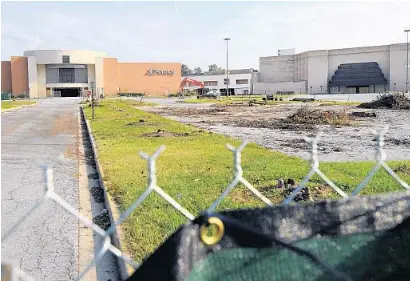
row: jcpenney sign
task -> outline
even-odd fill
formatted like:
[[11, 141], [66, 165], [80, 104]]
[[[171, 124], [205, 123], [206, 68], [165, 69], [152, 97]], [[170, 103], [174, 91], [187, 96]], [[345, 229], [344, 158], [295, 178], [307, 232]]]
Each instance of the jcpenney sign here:
[[168, 76], [172, 76], [176, 73], [175, 72], [174, 70], [164, 70], [152, 69], [148, 69], [146, 73], [146, 75], [151, 76]]

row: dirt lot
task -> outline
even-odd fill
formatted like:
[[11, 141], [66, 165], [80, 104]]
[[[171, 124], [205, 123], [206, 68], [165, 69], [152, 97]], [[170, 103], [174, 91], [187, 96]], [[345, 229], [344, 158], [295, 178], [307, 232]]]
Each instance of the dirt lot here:
[[[389, 124], [390, 128], [386, 138], [386, 149], [388, 160], [410, 160], [410, 110], [362, 109], [355, 106], [325, 105], [296, 103], [298, 104], [284, 104], [272, 106], [226, 106], [222, 107], [210, 106], [198, 108], [175, 106], [171, 104], [152, 107], [143, 107], [148, 111], [158, 113], [164, 116], [205, 129], [255, 143], [274, 150], [281, 151], [289, 155], [301, 157], [305, 159], [309, 157], [306, 144], [303, 138], [315, 134], [319, 129], [323, 132], [319, 145], [320, 161], [356, 161], [373, 160], [375, 152], [375, 140], [372, 129], [380, 130], [384, 125]], [[352, 112], [362, 112], [371, 113], [372, 117], [363, 117], [351, 116]]]

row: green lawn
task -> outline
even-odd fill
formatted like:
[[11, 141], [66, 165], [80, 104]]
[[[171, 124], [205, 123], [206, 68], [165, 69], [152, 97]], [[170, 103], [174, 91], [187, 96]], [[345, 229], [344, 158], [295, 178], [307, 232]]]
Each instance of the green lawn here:
[[[106, 100], [102, 102], [102, 106], [96, 108], [96, 119], [90, 122], [98, 147], [100, 160], [108, 189], [123, 211], [145, 190], [147, 178], [147, 162], [137, 154], [141, 150], [150, 154], [162, 145], [166, 144], [166, 149], [157, 160], [158, 185], [195, 215], [204, 210], [221, 194], [232, 178], [233, 172], [232, 166], [233, 160], [232, 154], [225, 146], [226, 142], [236, 146], [241, 142], [231, 138], [209, 132], [136, 109], [127, 103]], [[150, 253], [180, 225], [187, 220], [156, 194], [151, 194], [148, 198], [123, 224], [128, 250], [138, 262]], [[299, 181], [305, 176], [309, 168], [308, 162], [295, 157], [290, 157], [278, 152], [270, 151], [254, 144], [249, 144], [243, 151], [242, 161], [245, 178], [275, 203], [280, 203], [285, 196], [274, 186], [278, 178], [293, 178]], [[349, 192], [362, 180], [375, 163], [368, 162], [356, 162], [354, 163], [331, 163], [321, 164], [321, 170], [344, 191]], [[241, 185], [234, 189], [232, 193], [224, 200], [219, 209], [264, 206]], [[379, 172], [364, 190], [364, 194], [401, 190], [402, 188], [384, 172]], [[178, 135], [173, 137], [147, 137], [146, 133], [155, 133], [160, 129]], [[410, 165], [410, 161], [397, 161], [389, 163], [393, 169], [403, 164]], [[324, 183], [314, 176], [309, 186], [317, 186]], [[324, 192], [322, 196], [337, 198], [336, 192]], [[410, 182], [410, 174], [399, 174], [406, 182]], [[107, 105], [110, 103], [124, 110], [116, 111]], [[91, 110], [88, 106], [84, 111], [90, 120]]]
[[33, 101], [21, 101], [18, 100], [14, 101], [1, 101], [1, 110], [4, 111], [13, 108], [25, 106], [34, 104], [37, 102]]

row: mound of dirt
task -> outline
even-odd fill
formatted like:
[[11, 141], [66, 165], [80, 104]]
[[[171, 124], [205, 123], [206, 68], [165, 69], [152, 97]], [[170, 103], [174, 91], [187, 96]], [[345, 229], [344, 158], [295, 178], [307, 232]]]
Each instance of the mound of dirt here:
[[376, 109], [380, 108], [395, 109], [403, 109], [410, 110], [410, 99], [401, 94], [386, 94], [379, 97], [378, 98], [378, 99], [371, 102], [363, 103], [358, 106], [359, 108]]
[[[323, 198], [327, 198], [332, 191], [332, 190], [333, 189], [328, 186], [322, 185], [321, 186], [317, 186], [309, 188], [305, 187], [301, 189], [293, 200], [296, 202], [305, 201], [305, 202], [309, 201], [313, 201], [322, 200]], [[296, 188], [296, 186], [283, 190], [283, 194], [286, 199]]]
[[190, 134], [188, 133], [178, 133], [165, 131], [159, 128], [157, 132], [147, 133], [139, 135], [139, 137], [176, 137], [187, 136]]
[[351, 116], [344, 110], [338, 111], [325, 111], [317, 109], [310, 109], [303, 107], [299, 109], [298, 108], [297, 112], [289, 116], [285, 120], [289, 123], [305, 124], [316, 125], [327, 124], [334, 125], [349, 125], [352, 120]]

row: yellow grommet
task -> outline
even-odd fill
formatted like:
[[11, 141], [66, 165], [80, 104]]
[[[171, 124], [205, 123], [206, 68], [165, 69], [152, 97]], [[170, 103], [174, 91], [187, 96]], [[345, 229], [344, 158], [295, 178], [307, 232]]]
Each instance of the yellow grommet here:
[[[212, 217], [208, 219], [208, 224], [210, 225], [202, 225], [200, 228], [200, 237], [203, 243], [209, 246], [212, 246], [218, 243], [222, 238], [224, 234], [224, 225], [222, 221], [218, 218], [216, 217]], [[214, 233], [210, 236], [207, 235], [207, 228], [211, 226], [213, 226], [216, 228]]]

